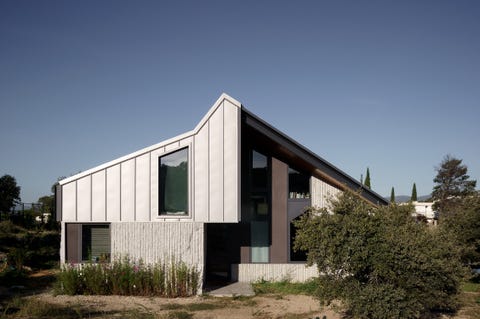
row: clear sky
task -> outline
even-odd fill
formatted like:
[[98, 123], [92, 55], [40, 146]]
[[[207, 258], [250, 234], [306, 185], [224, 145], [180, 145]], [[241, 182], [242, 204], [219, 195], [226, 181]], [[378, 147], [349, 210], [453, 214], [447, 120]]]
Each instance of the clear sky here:
[[447, 153], [463, 159], [473, 179], [480, 180], [480, 0], [441, 1], [193, 1], [31, 1], [1, 0], [0, 5], [0, 173], [13, 175], [22, 189], [21, 198], [26, 203], [50, 193], [50, 186], [61, 176], [69, 176], [193, 129], [223, 91], [235, 98], [248, 109], [356, 179], [370, 167], [372, 189], [388, 197], [393, 186], [397, 195], [409, 195], [415, 181], [419, 195], [431, 193], [436, 167]]

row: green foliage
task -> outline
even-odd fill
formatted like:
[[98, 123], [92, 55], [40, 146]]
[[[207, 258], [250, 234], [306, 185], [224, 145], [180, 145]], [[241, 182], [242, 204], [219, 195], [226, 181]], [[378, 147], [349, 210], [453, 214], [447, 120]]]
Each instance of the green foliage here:
[[365, 186], [370, 189], [371, 187], [370, 172], [368, 166], [367, 168], [366, 175], [364, 183]]
[[462, 198], [464, 198], [474, 194], [475, 192], [476, 180], [469, 180], [469, 175], [467, 175], [467, 166], [462, 164], [462, 160], [456, 158], [449, 155], [446, 155], [440, 165], [440, 167], [436, 168], [437, 174], [434, 180], [435, 185], [432, 194], [432, 198], [436, 201], [433, 208], [438, 211], [439, 211], [442, 217], [450, 214], [454, 214]]
[[391, 189], [390, 201], [391, 203], [395, 203], [395, 192], [393, 186]]
[[416, 183], [413, 183], [411, 198], [411, 201], [417, 201], [417, 194]]
[[447, 236], [460, 248], [461, 258], [463, 263], [473, 268], [480, 268], [480, 195], [476, 194], [461, 200], [456, 207], [456, 213], [445, 216], [441, 220], [439, 225], [442, 232]]
[[459, 259], [458, 250], [444, 233], [415, 222], [411, 217], [413, 207], [408, 205], [402, 206], [392, 205], [376, 208], [359, 198], [358, 194], [351, 192], [345, 192], [336, 200], [332, 200], [330, 210], [311, 211], [303, 216], [297, 223], [298, 230], [294, 248], [307, 250], [308, 263], [318, 265], [319, 274], [317, 296], [326, 304], [336, 299], [341, 299], [353, 316], [360, 318], [419, 318], [431, 311], [448, 311], [457, 308], [456, 297], [460, 290], [460, 285], [464, 272]]
[[147, 265], [140, 261], [136, 263], [127, 258], [120, 258], [109, 264], [94, 264], [72, 265], [64, 265], [61, 271], [58, 275], [58, 279], [55, 293], [73, 295], [79, 294], [92, 295], [128, 295], [147, 296], [180, 297], [195, 295], [200, 283], [200, 272], [194, 267], [188, 267], [185, 263], [181, 262], [171, 261], [167, 263], [159, 263], [152, 265]]
[[288, 280], [276, 281], [275, 282], [262, 280], [253, 283], [252, 285], [254, 290], [256, 294], [279, 294], [284, 295], [293, 294], [314, 295], [316, 291], [317, 287], [317, 279], [312, 279], [303, 283], [297, 282], [292, 282]]
[[14, 205], [20, 201], [20, 188], [21, 187], [17, 186], [16, 180], [13, 176], [7, 175], [3, 175], [5, 176], [0, 177], [0, 213], [8, 213], [14, 206]]

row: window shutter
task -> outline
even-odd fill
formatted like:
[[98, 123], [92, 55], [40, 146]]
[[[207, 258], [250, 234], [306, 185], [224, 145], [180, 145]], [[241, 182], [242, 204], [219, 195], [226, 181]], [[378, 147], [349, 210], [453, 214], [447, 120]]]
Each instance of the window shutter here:
[[91, 252], [92, 258], [98, 258], [103, 255], [110, 255], [110, 230], [108, 226], [97, 226], [91, 228]]

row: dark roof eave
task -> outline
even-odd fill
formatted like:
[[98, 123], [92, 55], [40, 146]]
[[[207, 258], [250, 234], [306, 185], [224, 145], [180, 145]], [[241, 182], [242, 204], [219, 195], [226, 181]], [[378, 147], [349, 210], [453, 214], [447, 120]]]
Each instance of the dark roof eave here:
[[325, 174], [354, 191], [361, 190], [362, 196], [374, 204], [383, 204], [387, 206], [388, 202], [378, 194], [370, 189], [364, 187], [361, 183], [350, 176], [319, 156], [263, 120], [248, 110], [242, 105], [242, 113], [245, 114], [245, 123], [256, 130], [303, 159], [319, 169]]

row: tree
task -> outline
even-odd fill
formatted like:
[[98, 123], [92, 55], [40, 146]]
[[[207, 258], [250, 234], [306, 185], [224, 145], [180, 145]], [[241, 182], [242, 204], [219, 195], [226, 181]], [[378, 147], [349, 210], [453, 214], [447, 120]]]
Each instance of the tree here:
[[371, 185], [370, 176], [369, 168], [367, 166], [367, 170], [365, 179], [364, 184], [367, 188], [371, 189]]
[[15, 205], [20, 202], [20, 186], [17, 186], [16, 180], [13, 176], [7, 175], [3, 175], [5, 176], [0, 177], [0, 213], [6, 213], [10, 212]]
[[462, 160], [456, 158], [450, 155], [446, 155], [442, 161], [439, 167], [436, 168], [437, 174], [434, 180], [435, 185], [433, 189], [432, 196], [433, 200], [436, 201], [433, 208], [443, 215], [453, 214], [461, 201], [464, 198], [475, 193], [476, 180], [470, 180], [467, 174], [467, 166], [462, 164]]
[[460, 284], [464, 273], [455, 244], [445, 238], [445, 234], [435, 229], [428, 229], [426, 225], [416, 222], [411, 216], [413, 205], [390, 205], [376, 208], [359, 198], [359, 194], [346, 191], [330, 202], [330, 209], [311, 210], [302, 216], [296, 224], [298, 228], [294, 248], [307, 251], [307, 261], [309, 265], [316, 264], [319, 272], [317, 296], [324, 304], [340, 299], [354, 318], [417, 318], [427, 316], [429, 312], [445, 310], [455, 310], [458, 305], [455, 298], [460, 291]]
[[390, 201], [391, 203], [395, 203], [395, 194], [394, 187], [392, 187], [391, 190]]
[[447, 215], [440, 224], [441, 230], [449, 234], [454, 242], [460, 247], [461, 259], [464, 264], [472, 268], [480, 268], [480, 194], [477, 194], [464, 198], [459, 205], [455, 214]]
[[417, 201], [417, 194], [416, 185], [414, 182], [413, 184], [411, 197], [411, 201]]

